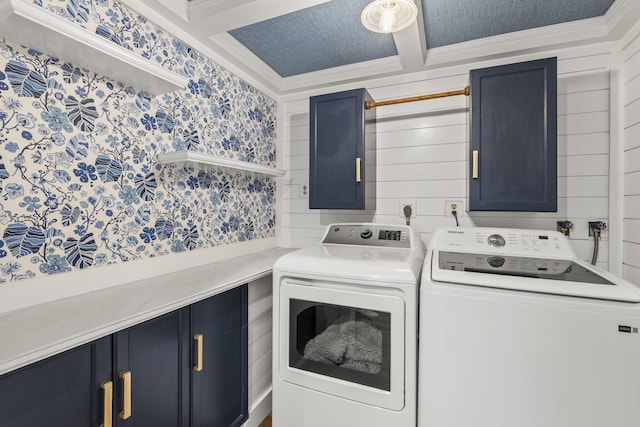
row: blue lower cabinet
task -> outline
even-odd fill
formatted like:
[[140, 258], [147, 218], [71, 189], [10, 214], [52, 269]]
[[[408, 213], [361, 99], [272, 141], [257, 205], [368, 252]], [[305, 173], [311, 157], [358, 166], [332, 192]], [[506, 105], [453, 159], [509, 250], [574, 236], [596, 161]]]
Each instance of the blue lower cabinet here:
[[242, 425], [248, 419], [248, 341], [247, 284], [195, 304], [191, 306], [191, 327], [193, 342], [194, 363], [191, 372], [191, 402], [193, 427], [234, 427]]
[[183, 309], [159, 317], [115, 334], [115, 360], [116, 372], [114, 401], [116, 426], [147, 427], [185, 427], [189, 425], [188, 414], [188, 393], [184, 393], [188, 378], [188, 367], [189, 350], [187, 342], [188, 338], [188, 310]]
[[161, 316], [93, 342], [0, 376], [0, 426], [15, 427], [179, 427], [238, 427], [248, 419], [248, 342], [247, 285], [243, 285], [190, 306]]
[[0, 377], [0, 425], [9, 427], [31, 427], [40, 426], [59, 427], [82, 426], [99, 426], [103, 419], [102, 406], [103, 393], [100, 387], [101, 378], [109, 380], [111, 371], [110, 337], [79, 347], [10, 373]]

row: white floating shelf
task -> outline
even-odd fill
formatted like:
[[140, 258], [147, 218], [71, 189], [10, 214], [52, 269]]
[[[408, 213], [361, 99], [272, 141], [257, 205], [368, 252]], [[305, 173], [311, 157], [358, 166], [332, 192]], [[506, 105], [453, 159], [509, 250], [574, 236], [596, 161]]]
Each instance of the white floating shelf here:
[[286, 172], [282, 170], [264, 166], [253, 163], [242, 161], [226, 159], [210, 155], [185, 150], [158, 154], [158, 159], [161, 164], [165, 164], [185, 162], [192, 162], [230, 168], [240, 170], [260, 173], [275, 176], [284, 176]]
[[185, 88], [188, 83], [187, 79], [156, 64], [98, 35], [71, 23], [65, 19], [29, 2], [18, 0], [0, 0], [0, 36], [10, 41], [17, 42], [78, 67], [86, 69], [131, 86], [135, 89], [144, 91], [157, 95]]

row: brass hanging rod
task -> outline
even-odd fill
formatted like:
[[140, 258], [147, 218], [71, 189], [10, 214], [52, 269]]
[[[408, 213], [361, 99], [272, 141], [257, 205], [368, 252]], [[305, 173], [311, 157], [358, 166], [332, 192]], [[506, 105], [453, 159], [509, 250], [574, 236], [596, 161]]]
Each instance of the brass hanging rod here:
[[444, 92], [413, 97], [402, 98], [398, 99], [385, 101], [375, 102], [369, 101], [365, 102], [365, 108], [369, 109], [382, 106], [418, 101], [440, 98], [454, 96], [462, 95], [469, 96], [470, 92], [470, 87], [466, 86], [464, 89], [455, 91]]

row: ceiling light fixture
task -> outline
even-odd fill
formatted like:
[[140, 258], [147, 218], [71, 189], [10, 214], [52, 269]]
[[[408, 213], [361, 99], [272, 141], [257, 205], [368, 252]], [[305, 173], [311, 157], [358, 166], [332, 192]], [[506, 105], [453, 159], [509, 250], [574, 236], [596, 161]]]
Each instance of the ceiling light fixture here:
[[411, 25], [417, 16], [417, 7], [413, 0], [375, 0], [366, 6], [361, 15], [361, 21], [364, 26], [371, 31], [381, 33], [389, 33], [399, 31]]

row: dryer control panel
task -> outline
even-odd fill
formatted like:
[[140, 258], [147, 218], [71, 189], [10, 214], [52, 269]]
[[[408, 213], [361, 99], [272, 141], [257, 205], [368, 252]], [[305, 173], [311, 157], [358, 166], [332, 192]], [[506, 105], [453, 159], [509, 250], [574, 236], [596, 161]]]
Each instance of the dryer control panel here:
[[362, 224], [333, 224], [329, 226], [322, 241], [323, 244], [336, 244], [385, 247], [402, 248], [411, 248], [411, 235], [409, 227], [403, 226], [375, 224], [368, 223]]

